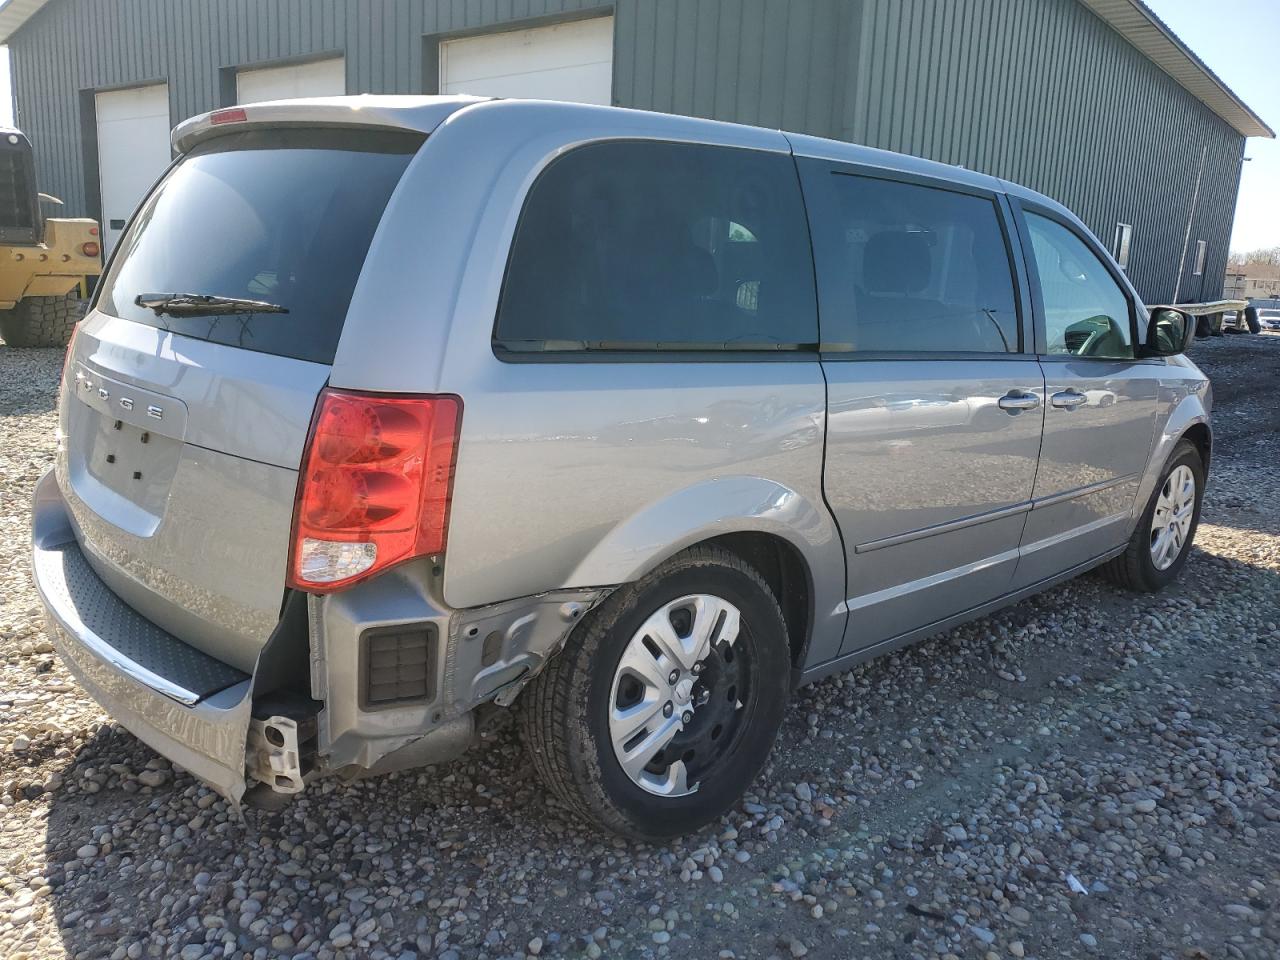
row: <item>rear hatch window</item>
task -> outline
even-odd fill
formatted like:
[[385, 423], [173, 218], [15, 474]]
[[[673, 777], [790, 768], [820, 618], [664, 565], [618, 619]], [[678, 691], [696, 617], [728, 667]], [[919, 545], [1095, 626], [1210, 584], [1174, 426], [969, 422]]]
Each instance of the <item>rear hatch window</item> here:
[[[331, 365], [353, 290], [374, 233], [391, 194], [424, 137], [400, 132], [308, 129], [278, 129], [228, 133], [197, 146], [171, 170], [144, 203], [122, 240], [96, 305], [100, 311], [205, 341]], [[194, 306], [190, 300], [166, 310], [143, 305], [177, 294], [270, 304], [257, 312], [249, 305]]]

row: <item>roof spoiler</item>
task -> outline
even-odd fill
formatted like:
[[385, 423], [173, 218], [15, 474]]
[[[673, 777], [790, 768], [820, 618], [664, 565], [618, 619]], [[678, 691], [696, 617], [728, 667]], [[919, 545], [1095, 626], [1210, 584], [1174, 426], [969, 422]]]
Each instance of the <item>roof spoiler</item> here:
[[268, 101], [215, 110], [185, 120], [173, 129], [171, 139], [173, 149], [179, 154], [188, 152], [197, 144], [212, 137], [244, 129], [248, 126], [303, 126], [395, 129], [431, 134], [451, 113], [489, 98], [465, 96], [404, 96], [361, 95], [339, 97]]

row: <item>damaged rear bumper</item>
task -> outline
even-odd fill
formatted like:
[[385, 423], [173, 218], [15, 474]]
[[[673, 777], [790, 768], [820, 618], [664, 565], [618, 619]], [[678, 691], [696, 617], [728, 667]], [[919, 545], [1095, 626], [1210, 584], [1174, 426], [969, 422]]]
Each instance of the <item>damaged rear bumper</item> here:
[[33, 564], [36, 587], [46, 609], [51, 639], [70, 672], [107, 712], [149, 746], [204, 781], [236, 804], [245, 790], [245, 747], [252, 709], [252, 677], [189, 646], [146, 620], [112, 593], [92, 569], [77, 543], [53, 472], [44, 475], [36, 489], [33, 523]]
[[[46, 609], [51, 639], [70, 672], [105, 710], [141, 740], [237, 804], [249, 778], [284, 793], [298, 793], [312, 772], [375, 773], [442, 762], [464, 751], [477, 735], [477, 708], [485, 704], [507, 705], [559, 650], [572, 627], [608, 593], [608, 588], [562, 591], [465, 610], [450, 610], [440, 601], [438, 571], [428, 562], [406, 564], [344, 592], [306, 597], [306, 613], [294, 625], [287, 615], [260, 655], [253, 676], [213, 658], [154, 625], [109, 589], [81, 549], [53, 472], [38, 483], [33, 511], [33, 565], [37, 589]], [[386, 680], [370, 653], [390, 636], [403, 637], [425, 651], [420, 677], [399, 678], [420, 695], [374, 703], [371, 684]], [[301, 688], [286, 696], [281, 685], [291, 679]]]
[[[565, 590], [469, 609], [449, 609], [440, 600], [439, 572], [429, 562], [405, 564], [346, 591], [307, 597], [311, 659], [311, 696], [324, 704], [317, 717], [319, 763], [335, 770], [384, 772], [442, 762], [462, 752], [474, 740], [477, 728], [476, 709], [485, 703], [505, 707], [560, 649], [569, 632], [587, 611], [609, 593], [607, 589]], [[398, 642], [407, 650], [426, 649], [427, 662], [420, 674], [398, 676], [375, 661], [374, 644], [393, 645]], [[370, 685], [376, 680], [405, 681], [422, 695], [379, 702]], [[402, 656], [416, 669], [416, 656]]]

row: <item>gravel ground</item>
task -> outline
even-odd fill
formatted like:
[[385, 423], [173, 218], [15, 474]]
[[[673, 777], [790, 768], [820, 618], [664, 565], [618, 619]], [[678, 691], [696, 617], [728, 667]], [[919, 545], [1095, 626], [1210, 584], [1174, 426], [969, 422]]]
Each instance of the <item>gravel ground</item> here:
[[1158, 597], [1126, 595], [1092, 576], [798, 692], [770, 768], [740, 807], [713, 829], [666, 847], [636, 846], [586, 831], [545, 797], [511, 732], [452, 766], [352, 784], [321, 783], [281, 812], [250, 810], [241, 821], [220, 800], [113, 724], [85, 697], [51, 653], [28, 574], [28, 495], [53, 451], [53, 396], [61, 351], [0, 351], [0, 957], [54, 957], [547, 957], [1139, 958], [1179, 960], [1280, 957], [1280, 506], [1280, 337], [1239, 336], [1196, 344], [1193, 355], [1215, 380], [1217, 440], [1210, 490], [1195, 552], [1178, 585]]

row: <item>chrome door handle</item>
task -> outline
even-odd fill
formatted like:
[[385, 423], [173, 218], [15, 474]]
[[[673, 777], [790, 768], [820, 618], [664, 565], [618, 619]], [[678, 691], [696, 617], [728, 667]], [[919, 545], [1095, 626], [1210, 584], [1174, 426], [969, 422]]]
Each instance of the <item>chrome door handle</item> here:
[[1051, 405], [1056, 408], [1067, 409], [1072, 409], [1087, 402], [1087, 396], [1075, 390], [1068, 390], [1053, 394], [1050, 400]]
[[998, 400], [998, 406], [1004, 410], [1015, 413], [1022, 410], [1033, 409], [1039, 406], [1040, 400], [1038, 395], [1019, 390], [1012, 390]]

